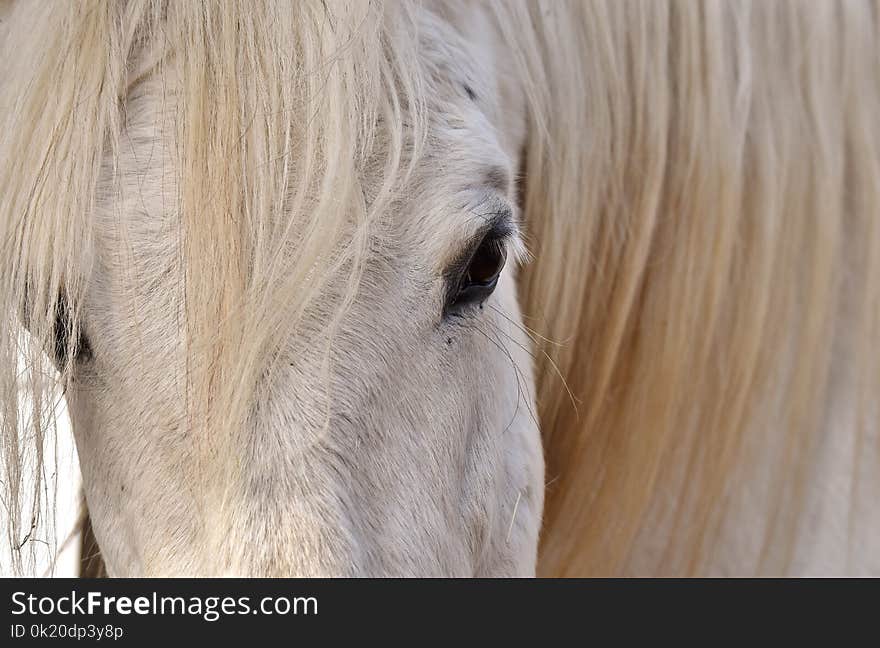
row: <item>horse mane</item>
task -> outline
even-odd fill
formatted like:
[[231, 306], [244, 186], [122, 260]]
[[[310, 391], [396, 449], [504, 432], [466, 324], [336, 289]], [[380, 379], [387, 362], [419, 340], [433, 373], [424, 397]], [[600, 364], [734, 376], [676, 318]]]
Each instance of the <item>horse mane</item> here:
[[[548, 485], [539, 572], [545, 575], [716, 574], [723, 538], [737, 533], [738, 512], [746, 509], [758, 541], [737, 551], [736, 574], [785, 574], [792, 566], [795, 537], [810, 530], [804, 517], [806, 491], [820, 448], [834, 425], [855, 430], [857, 454], [869, 453], [865, 466], [876, 471], [878, 449], [867, 434], [875, 427], [880, 370], [880, 135], [880, 34], [877, 4], [777, 2], [606, 2], [499, 5], [499, 18], [514, 49], [532, 107], [523, 203], [535, 259], [522, 276], [523, 310], [544, 351], [537, 363], [539, 414], [545, 442]], [[850, 510], [850, 538], [856, 532], [860, 516]], [[858, 493], [859, 470], [854, 471], [850, 488]]]
[[[853, 386], [853, 427], [866, 439], [880, 384], [880, 358], [872, 351], [880, 337], [880, 92], [877, 6], [866, 3], [641, 3], [606, 0], [567, 2], [493, 3], [490, 8], [511, 49], [528, 101], [529, 133], [522, 179], [522, 206], [534, 261], [521, 274], [522, 307], [538, 344], [538, 401], [549, 479], [539, 570], [544, 575], [652, 573], [693, 574], [710, 572], [721, 537], [744, 505], [742, 484], [754, 478], [763, 489], [765, 518], [754, 520], [762, 541], [743, 573], [784, 573], [791, 564], [794, 538], [803, 523], [805, 489], [826, 427], [835, 386]], [[419, 154], [430, 90], [420, 77], [416, 3], [200, 3], [135, 0], [127, 3], [15, 4], [0, 12], [0, 95], [3, 99], [0, 139], [0, 415], [9, 542], [17, 548], [37, 527], [49, 497], [41, 465], [55, 425], [54, 406], [70, 376], [83, 321], [77, 305], [88, 273], [92, 218], [123, 185], [111, 163], [126, 119], [126, 94], [149, 72], [159, 68], [184, 81], [171, 103], [175, 156], [186, 333], [186, 424], [224, 460], [223, 441], [236, 431], [265, 368], [271, 365], [281, 329], [296, 322], [332, 273], [344, 267], [351, 277], [336, 300], [340, 316], [352, 299], [370, 236]], [[357, 179], [367, 171], [381, 179], [367, 201]]]

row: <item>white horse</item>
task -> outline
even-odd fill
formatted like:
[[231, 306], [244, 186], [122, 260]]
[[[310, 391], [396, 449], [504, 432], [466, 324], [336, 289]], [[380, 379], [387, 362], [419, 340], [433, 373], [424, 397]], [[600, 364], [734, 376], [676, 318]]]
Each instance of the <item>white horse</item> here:
[[878, 397], [880, 361], [880, 10], [869, 2], [449, 1], [203, 2], [128, 0], [122, 2], [0, 3], [0, 242], [0, 397], [8, 536], [19, 568], [47, 513], [43, 461], [62, 388], [75, 434], [92, 528], [109, 575], [367, 575], [774, 574], [880, 574]]

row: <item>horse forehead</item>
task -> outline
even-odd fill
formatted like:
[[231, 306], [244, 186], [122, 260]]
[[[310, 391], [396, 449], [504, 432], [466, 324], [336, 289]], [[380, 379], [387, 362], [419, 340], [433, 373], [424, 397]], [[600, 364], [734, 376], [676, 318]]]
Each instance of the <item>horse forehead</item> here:
[[[433, 238], [444, 246], [454, 243], [456, 225], [466, 216], [466, 206], [483, 186], [511, 186], [522, 133], [503, 122], [518, 121], [515, 114], [499, 120], [499, 79], [495, 78], [489, 50], [496, 47], [488, 36], [477, 47], [461, 38], [459, 28], [426, 9], [424, 19], [429, 25], [424, 37], [432, 45], [423, 49], [421, 65], [430, 79], [430, 91], [426, 97], [427, 145], [416, 168], [391, 220], [403, 237], [408, 250], [414, 249], [402, 230], [413, 228], [418, 239]], [[128, 248], [127, 258], [105, 253], [103, 258], [110, 271], [121, 262], [134, 267], [138, 272], [114, 273], [118, 279], [134, 276], [141, 285], [163, 285], [181, 272], [174, 202], [179, 187], [174, 140], [176, 130], [173, 97], [168, 91], [176, 82], [165, 72], [146, 77], [133, 88], [127, 100], [123, 138], [117, 160], [108, 162], [108, 179], [118, 172], [127, 191], [117, 193], [108, 185], [105, 195], [113, 196], [98, 212], [99, 234], [106, 252]], [[428, 244], [420, 248], [425, 255], [437, 256], [440, 252]], [[382, 242], [384, 248], [395, 243], [393, 237]]]

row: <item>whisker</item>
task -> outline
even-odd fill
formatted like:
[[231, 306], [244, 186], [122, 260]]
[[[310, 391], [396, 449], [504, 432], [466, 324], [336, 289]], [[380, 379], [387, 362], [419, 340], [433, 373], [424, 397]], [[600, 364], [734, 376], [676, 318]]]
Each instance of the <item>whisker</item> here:
[[509, 543], [512, 532], [514, 525], [516, 516], [521, 499], [522, 495], [522, 489], [518, 493], [511, 518], [506, 538], [506, 542]]
[[[530, 394], [522, 393], [520, 377], [525, 381], [526, 377], [525, 372], [518, 366], [509, 350], [501, 341], [496, 338], [497, 342], [497, 346], [503, 348], [514, 368], [517, 379], [518, 389], [525, 398], [526, 406], [529, 412], [531, 420], [537, 425], [539, 425], [536, 414], [534, 412], [530, 404]], [[505, 332], [501, 331], [508, 339], [514, 342], [517, 342]], [[497, 332], [500, 330], [495, 327]], [[490, 322], [489, 323], [494, 326], [494, 324]]]
[[517, 402], [513, 416], [502, 432], [503, 435], [510, 429], [515, 421], [519, 411], [519, 400], [524, 398], [532, 421], [537, 425], [537, 420], [528, 403], [528, 396], [523, 392], [520, 376], [521, 371], [510, 352], [504, 345], [493, 339], [484, 331], [475, 325], [470, 325], [465, 327], [476, 332], [482, 335], [491, 343], [504, 353], [507, 357], [514, 369], [514, 374], [517, 384]]
[[[580, 420], [578, 402], [571, 389], [567, 381], [556, 363], [548, 353], [541, 348], [537, 348], [544, 357], [545, 357], [552, 367], [556, 375], [560, 378], [574, 409], [576, 420]], [[512, 337], [508, 332], [504, 331], [497, 326], [493, 324], [497, 330], [501, 331], [507, 337], [530, 355], [534, 361], [538, 359], [533, 352]], [[496, 308], [491, 307], [508, 321], [515, 325], [513, 321], [503, 313]]]
[[558, 347], [563, 347], [571, 340], [560, 341], [556, 341], [539, 334], [538, 332], [522, 323], [516, 321], [501, 309], [494, 305], [490, 304], [489, 307], [522, 332], [534, 341], [539, 340]]

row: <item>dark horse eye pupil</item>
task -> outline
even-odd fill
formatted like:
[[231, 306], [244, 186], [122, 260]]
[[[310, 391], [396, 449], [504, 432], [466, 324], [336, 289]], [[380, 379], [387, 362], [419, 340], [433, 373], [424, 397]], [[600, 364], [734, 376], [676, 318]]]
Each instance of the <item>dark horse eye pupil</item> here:
[[467, 280], [473, 284], [489, 284], [497, 278], [506, 260], [506, 254], [503, 244], [496, 240], [484, 240], [472, 258], [468, 270]]
[[456, 290], [451, 297], [449, 304], [453, 306], [481, 303], [487, 299], [495, 289], [500, 274], [506, 262], [506, 251], [503, 241], [495, 237], [487, 237], [481, 243], [470, 259], [466, 271], [462, 276]]

